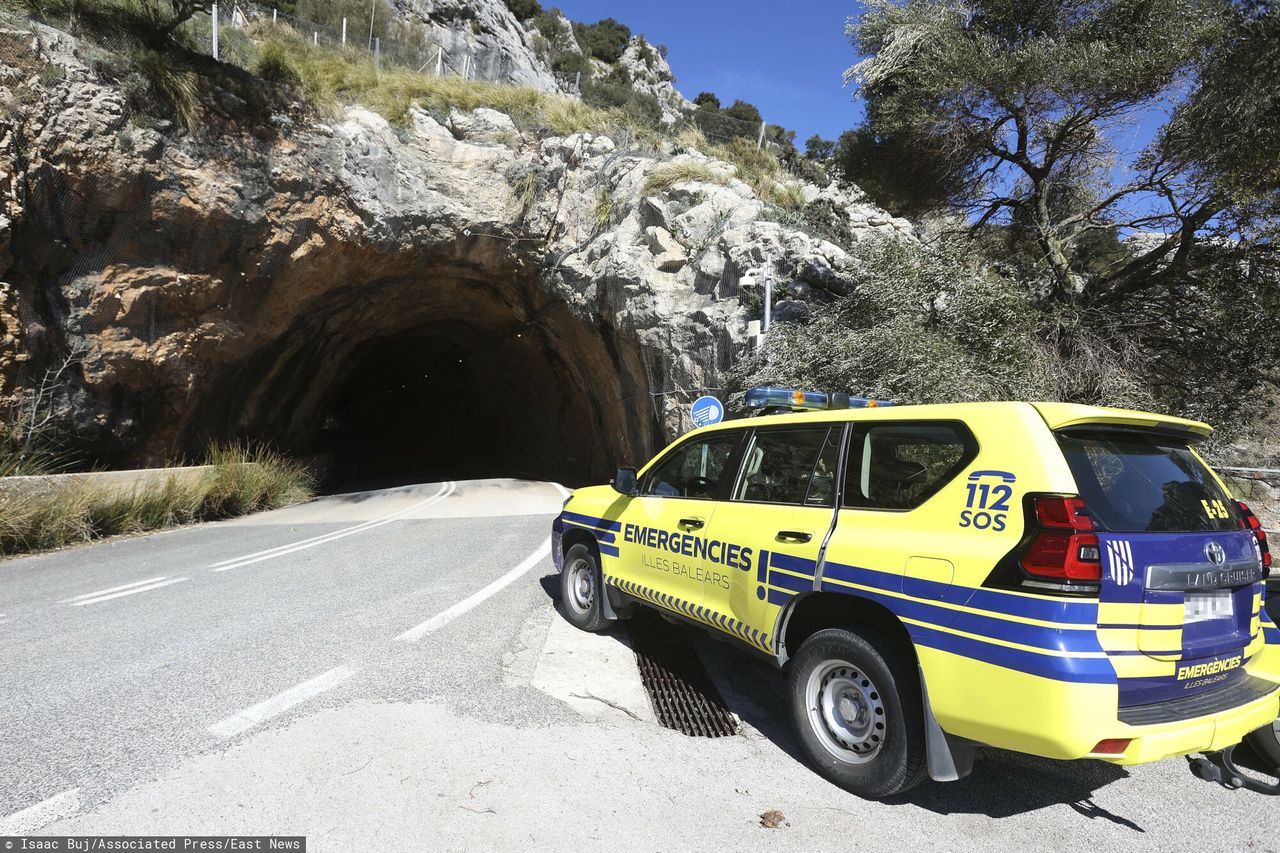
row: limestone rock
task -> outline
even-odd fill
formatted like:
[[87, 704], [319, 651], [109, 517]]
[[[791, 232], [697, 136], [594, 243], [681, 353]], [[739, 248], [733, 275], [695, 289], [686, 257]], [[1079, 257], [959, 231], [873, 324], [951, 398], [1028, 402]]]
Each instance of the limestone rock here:
[[[740, 181], [683, 183], [660, 193], [645, 188], [651, 171], [668, 162], [699, 163], [728, 180], [732, 167], [696, 152], [622, 153], [608, 136], [583, 132], [537, 140], [521, 138], [510, 118], [492, 110], [453, 111], [444, 123], [416, 108], [403, 128], [362, 107], [343, 108], [330, 120], [293, 114], [288, 129], [250, 144], [132, 127], [122, 92], [85, 64], [70, 37], [42, 28], [26, 79], [39, 79], [39, 65], [57, 60], [67, 71], [56, 87], [40, 87], [20, 117], [28, 133], [21, 153], [0, 124], [0, 255], [11, 240], [0, 287], [0, 409], [67, 349], [84, 354], [68, 398], [68, 428], [124, 465], [158, 462], [179, 451], [196, 452], [209, 437], [262, 437], [287, 449], [312, 448], [339, 387], [367, 352], [412, 334], [472, 365], [473, 381], [514, 386], [524, 434], [540, 434], [582, 480], [599, 479], [620, 462], [637, 462], [691, 425], [681, 390], [722, 386], [725, 371], [745, 351], [749, 296], [759, 296], [766, 259], [790, 294], [775, 316], [801, 321], [855, 286], [856, 260], [843, 247], [760, 217], [766, 206]], [[483, 2], [463, 38], [523, 57], [509, 77], [551, 85], [504, 4]], [[834, 186], [805, 190], [843, 217], [859, 239], [915, 239], [908, 223], [877, 210], [855, 191]], [[401, 12], [447, 21], [456, 3], [406, 0]], [[10, 192], [18, 162], [25, 163], [26, 196]], [[494, 447], [518, 446], [522, 435], [499, 435]], [[602, 438], [589, 447], [573, 440], [586, 430]], [[670, 82], [661, 64], [654, 80]]]
[[687, 264], [689, 258], [683, 247], [677, 243], [670, 233], [663, 228], [650, 225], [644, 232], [648, 242], [650, 250], [654, 256], [654, 264], [659, 271], [668, 273], [677, 272]]

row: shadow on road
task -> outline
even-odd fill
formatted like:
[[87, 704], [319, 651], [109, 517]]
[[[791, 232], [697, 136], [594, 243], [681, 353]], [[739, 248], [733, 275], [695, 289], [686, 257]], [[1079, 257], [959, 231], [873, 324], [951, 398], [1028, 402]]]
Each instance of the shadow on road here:
[[[972, 776], [955, 783], [924, 782], [909, 793], [883, 801], [889, 806], [916, 806], [942, 815], [967, 814], [1004, 818], [1059, 805], [1067, 805], [1085, 819], [1107, 821], [1136, 832], [1146, 832], [1136, 819], [1111, 812], [1092, 801], [1097, 790], [1129, 776], [1125, 768], [1093, 760], [1059, 761], [991, 748], [980, 748]], [[769, 663], [712, 638], [699, 629], [653, 620], [663, 630], [689, 632], [699, 655], [728, 707], [743, 721], [796, 761], [809, 766], [793, 730], [787, 701], [786, 677]], [[539, 580], [549, 599], [559, 601], [559, 576], [553, 573]], [[625, 630], [616, 631], [619, 640], [625, 643]]]

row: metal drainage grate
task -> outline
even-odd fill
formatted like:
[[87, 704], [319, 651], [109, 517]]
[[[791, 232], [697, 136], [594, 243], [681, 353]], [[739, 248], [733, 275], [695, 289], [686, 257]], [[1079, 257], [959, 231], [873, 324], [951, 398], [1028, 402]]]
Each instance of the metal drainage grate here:
[[659, 722], [665, 727], [692, 736], [714, 738], [738, 734], [738, 722], [720, 696], [683, 629], [652, 618], [638, 615], [627, 623], [643, 684], [654, 706]]

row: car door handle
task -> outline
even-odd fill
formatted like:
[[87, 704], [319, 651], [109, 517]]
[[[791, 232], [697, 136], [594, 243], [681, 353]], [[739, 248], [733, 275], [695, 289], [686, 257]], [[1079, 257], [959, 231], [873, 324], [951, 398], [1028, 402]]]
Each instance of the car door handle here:
[[699, 530], [705, 526], [705, 521], [700, 518], [692, 517], [690, 518], [683, 518], [679, 520], [678, 527], [684, 530]]
[[807, 543], [811, 541], [813, 537], [813, 533], [809, 531], [791, 531], [786, 530], [777, 532], [776, 540], [780, 542], [800, 544]]

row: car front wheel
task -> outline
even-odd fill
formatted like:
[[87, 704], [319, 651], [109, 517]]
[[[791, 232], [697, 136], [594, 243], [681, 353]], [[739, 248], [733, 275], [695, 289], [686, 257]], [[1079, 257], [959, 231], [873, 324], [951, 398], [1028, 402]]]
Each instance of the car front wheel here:
[[563, 558], [561, 574], [560, 599], [562, 613], [569, 622], [584, 631], [599, 632], [608, 627], [612, 621], [603, 614], [601, 598], [604, 594], [598, 560], [593, 550], [584, 544], [577, 544], [570, 548]]

